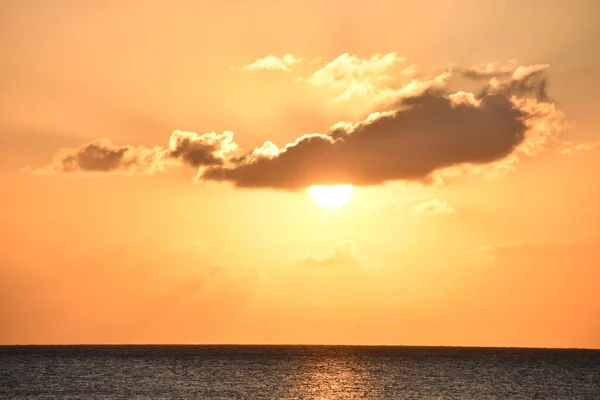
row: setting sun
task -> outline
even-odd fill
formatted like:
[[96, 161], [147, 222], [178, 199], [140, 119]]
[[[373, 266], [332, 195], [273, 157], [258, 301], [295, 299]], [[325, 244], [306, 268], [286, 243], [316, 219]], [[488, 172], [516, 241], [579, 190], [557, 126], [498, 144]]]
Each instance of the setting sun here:
[[353, 193], [353, 186], [349, 184], [342, 184], [344, 185], [321, 186], [311, 186], [309, 190], [312, 197], [319, 206], [330, 209], [334, 209], [339, 208], [347, 204], [351, 200]]

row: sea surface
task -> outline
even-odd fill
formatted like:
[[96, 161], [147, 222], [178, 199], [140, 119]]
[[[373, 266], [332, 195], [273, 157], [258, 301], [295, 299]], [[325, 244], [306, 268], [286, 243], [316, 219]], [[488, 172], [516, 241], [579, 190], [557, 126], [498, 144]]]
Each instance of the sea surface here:
[[600, 400], [600, 351], [582, 350], [508, 349], [408, 347], [301, 346], [0, 346], [0, 399], [153, 399], [387, 399], [579, 399]]

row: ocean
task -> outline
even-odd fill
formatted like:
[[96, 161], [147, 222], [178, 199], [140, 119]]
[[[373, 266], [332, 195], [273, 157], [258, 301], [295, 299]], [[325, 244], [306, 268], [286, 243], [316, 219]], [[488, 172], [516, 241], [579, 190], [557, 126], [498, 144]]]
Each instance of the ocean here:
[[475, 348], [393, 347], [340, 346], [0, 346], [0, 399], [133, 399], [137, 400], [238, 399], [450, 399], [600, 399], [600, 351], [577, 350]]

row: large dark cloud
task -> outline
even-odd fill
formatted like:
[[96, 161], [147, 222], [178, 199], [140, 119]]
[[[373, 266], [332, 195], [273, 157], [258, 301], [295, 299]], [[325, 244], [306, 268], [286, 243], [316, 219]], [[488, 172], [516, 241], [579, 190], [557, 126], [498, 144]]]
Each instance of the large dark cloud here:
[[511, 100], [510, 96], [527, 92], [546, 93], [531, 78], [538, 76], [537, 72], [512, 80], [488, 88], [477, 97], [461, 92], [452, 94], [443, 90], [429, 90], [421, 94], [405, 98], [399, 102], [395, 111], [382, 114], [352, 126], [342, 126], [325, 135], [316, 134], [303, 136], [293, 143], [278, 151], [258, 149], [244, 158], [236, 165], [227, 167], [223, 166], [206, 169], [202, 176], [205, 180], [228, 181], [239, 187], [270, 188], [288, 190], [296, 190], [312, 185], [346, 183], [357, 185], [374, 185], [394, 180], [407, 180], [420, 181], [427, 180], [434, 171], [459, 164], [487, 164], [501, 159], [510, 154], [524, 139], [528, 128], [525, 122], [529, 114]]
[[468, 103], [454, 104], [449, 97], [434, 93], [427, 93], [422, 96], [404, 101], [409, 109], [382, 116], [373, 121], [354, 126], [349, 130], [339, 129], [328, 135], [306, 136], [274, 157], [260, 157], [231, 168], [209, 168], [203, 175], [205, 179], [229, 181], [240, 187], [257, 187], [287, 189], [294, 190], [317, 184], [351, 183], [357, 185], [374, 185], [393, 180], [425, 180], [431, 172], [441, 168], [462, 163], [486, 163], [499, 159], [508, 154], [523, 140], [526, 127], [522, 121], [524, 114], [514, 107], [508, 99], [501, 95], [486, 95], [478, 106]]

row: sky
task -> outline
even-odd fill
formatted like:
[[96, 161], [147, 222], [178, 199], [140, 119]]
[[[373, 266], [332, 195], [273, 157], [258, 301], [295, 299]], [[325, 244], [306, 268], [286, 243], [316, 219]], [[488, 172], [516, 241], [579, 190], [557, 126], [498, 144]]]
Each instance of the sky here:
[[[0, 185], [0, 344], [169, 343], [438, 345], [600, 348], [600, 132], [600, 53], [593, 51], [600, 36], [600, 4], [596, 1], [374, 1], [158, 1], [3, 0], [0, 4]], [[342, 184], [354, 186], [351, 201], [337, 209], [319, 207], [308, 188]]]

